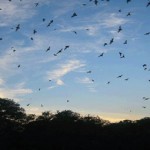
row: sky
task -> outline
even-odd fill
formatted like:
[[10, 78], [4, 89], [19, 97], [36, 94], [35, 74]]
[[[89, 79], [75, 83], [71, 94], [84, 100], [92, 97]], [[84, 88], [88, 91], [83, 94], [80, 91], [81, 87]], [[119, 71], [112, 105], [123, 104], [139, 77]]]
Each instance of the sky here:
[[[0, 97], [12, 99], [19, 103], [25, 109], [27, 113], [33, 113], [38, 115], [45, 111], [49, 111], [54, 112], [64, 110], [71, 110], [84, 115], [86, 114], [97, 115], [104, 119], [112, 121], [117, 121], [127, 119], [140, 119], [144, 117], [149, 117], [150, 97], [150, 43], [150, 6], [146, 7], [149, 1], [147, 0], [131, 0], [128, 4], [126, 0], [99, 0], [96, 6], [95, 1], [83, 0], [31, 0], [0, 0], [0, 92]], [[112, 43], [109, 42], [113, 39]], [[147, 98], [146, 101], [143, 97]]]

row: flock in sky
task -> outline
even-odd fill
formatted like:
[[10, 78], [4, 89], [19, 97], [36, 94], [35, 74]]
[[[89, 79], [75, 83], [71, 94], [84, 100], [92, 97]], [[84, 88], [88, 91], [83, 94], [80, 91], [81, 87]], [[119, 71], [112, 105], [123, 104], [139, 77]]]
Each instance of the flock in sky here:
[[[55, 58], [58, 57], [64, 53], [66, 53], [71, 50], [71, 46], [67, 42], [64, 46], [54, 52], [52, 47], [51, 44], [47, 45], [44, 46], [48, 47], [44, 50], [41, 50], [42, 52], [52, 56]], [[40, 26], [42, 23], [42, 28], [45, 28], [45, 30], [50, 30], [48, 29], [52, 28], [53, 32], [59, 32], [59, 28], [55, 27], [55, 18], [50, 19], [46, 18], [43, 14], [43, 17], [39, 18], [37, 18], [41, 20]], [[93, 7], [98, 7], [98, 5], [101, 5], [104, 1], [108, 5], [114, 0], [87, 0], [87, 3], [82, 3], [82, 0], [80, 5], [83, 7], [86, 7], [90, 5], [93, 5]], [[17, 37], [17, 33], [22, 32], [23, 32], [24, 26], [23, 22], [16, 22], [16, 26], [13, 26], [9, 27], [10, 32], [15, 32], [15, 33]], [[35, 41], [36, 39], [36, 35], [40, 34], [40, 32], [38, 28], [38, 24], [35, 24], [35, 26], [34, 26], [34, 22], [32, 22], [32, 26], [33, 30], [32, 29], [30, 36], [27, 38], [31, 41]], [[115, 37], [110, 37], [112, 38], [107, 37], [109, 38], [104, 42], [100, 45], [104, 48], [111, 47], [116, 41]], [[127, 82], [127, 81], [130, 82], [130, 76], [127, 76], [123, 74], [119, 74], [115, 77], [117, 80], [122, 79]], [[104, 51], [102, 51], [96, 56], [91, 55], [91, 57], [96, 57], [90, 59], [102, 59], [108, 54]], [[70, 20], [74, 20], [75, 18], [79, 18], [82, 20], [80, 17], [80, 13], [76, 10], [77, 11], [73, 11], [70, 15]], [[120, 24], [116, 30], [115, 32], [118, 34], [122, 34], [121, 33], [126, 31], [126, 28], [122, 25]], [[118, 54], [118, 58], [122, 59], [126, 59], [127, 57], [124, 50], [119, 50]], [[143, 62], [143, 64], [138, 68], [143, 68], [144, 71], [150, 71], [150, 66], [147, 64]], [[80, 36], [79, 32], [83, 32], [82, 31], [77, 29], [77, 31], [74, 27], [70, 32], [75, 36]], [[33, 3], [33, 8], [34, 6], [36, 10], [37, 9], [42, 5], [42, 1], [38, 2], [37, 0], [37, 2]], [[10, 55], [17, 53], [18, 53], [18, 51], [15, 46], [16, 45], [11, 45], [11, 51], [12, 53]], [[88, 75], [87, 76], [94, 73], [91, 66], [89, 70], [85, 70], [84, 73]], [[21, 61], [18, 65], [17, 63], [16, 69], [23, 69], [24, 65]], [[98, 81], [93, 77], [91, 78], [86, 79], [93, 84]], [[144, 4], [145, 5], [145, 9], [150, 9], [150, 1], [149, 1]], [[142, 36], [150, 36], [150, 31], [145, 32], [141, 33]], [[121, 43], [124, 45], [128, 45], [128, 42], [130, 42], [130, 39], [126, 39]], [[141, 95], [141, 99], [145, 101], [149, 100], [150, 98], [150, 97], [146, 97], [143, 95]], [[132, 13], [133, 11], [132, 10], [126, 13], [126, 17], [132, 17]], [[0, 42], [6, 40], [6, 35], [4, 38], [0, 33]], [[133, 2], [131, 1], [137, 1], [135, 0], [126, 0], [126, 5], [131, 5], [129, 4]], [[91, 29], [87, 27], [86, 26], [83, 30], [89, 33]], [[112, 82], [112, 81], [108, 79], [109, 80], [105, 82], [108, 86], [113, 83]], [[118, 9], [117, 13], [120, 14], [124, 11], [122, 9], [118, 8]], [[51, 83], [53, 82], [53, 78], [49, 78], [47, 82]], [[43, 90], [42, 85], [41, 87], [37, 87], [37, 91], [39, 91]], [[73, 101], [69, 98], [65, 100], [67, 103]], [[0, 13], [3, 12], [3, 7], [2, 9], [0, 4]], [[32, 100], [31, 103], [27, 103], [26, 106], [28, 106], [32, 105]], [[17, 0], [21, 3], [26, 0]], [[148, 108], [145, 105], [140, 107], [144, 108]], [[7, 0], [11, 3], [13, 3], [13, 0]], [[43, 103], [39, 106], [44, 107], [44, 103]], [[150, 83], [150, 79], [146, 82]], [[81, 16], [82, 17], [82, 13]]]

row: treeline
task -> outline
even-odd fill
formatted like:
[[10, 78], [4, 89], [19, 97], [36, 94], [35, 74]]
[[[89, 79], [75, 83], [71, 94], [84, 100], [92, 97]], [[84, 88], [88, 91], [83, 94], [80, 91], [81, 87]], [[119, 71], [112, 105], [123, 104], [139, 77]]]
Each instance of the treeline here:
[[81, 116], [80, 114], [73, 112], [69, 110], [58, 112], [54, 114], [50, 112], [43, 112], [41, 116], [29, 115], [26, 114], [24, 109], [20, 107], [20, 105], [12, 100], [8, 99], [4, 99], [0, 98], [0, 150], [111, 150], [150, 150], [150, 118], [145, 118], [136, 121], [126, 120], [116, 123], [110, 123], [109, 121], [103, 120], [98, 117], [89, 116]]

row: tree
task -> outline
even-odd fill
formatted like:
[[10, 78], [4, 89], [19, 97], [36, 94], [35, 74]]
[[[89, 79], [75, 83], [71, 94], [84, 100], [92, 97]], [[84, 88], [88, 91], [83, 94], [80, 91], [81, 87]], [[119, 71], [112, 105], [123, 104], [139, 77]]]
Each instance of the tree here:
[[95, 125], [102, 126], [109, 124], [109, 121], [104, 120], [99, 117], [100, 116], [95, 117], [88, 115], [84, 117], [83, 116], [83, 121], [87, 124]]
[[2, 98], [0, 98], [0, 141], [1, 149], [11, 149], [11, 147], [16, 139], [17, 139], [18, 134], [22, 132], [23, 130], [23, 124], [26, 120], [26, 116], [25, 112], [23, 108], [21, 108], [19, 104], [10, 99]]
[[65, 122], [75, 122], [79, 120], [80, 119], [80, 115], [77, 113], [73, 112], [70, 110], [66, 110], [59, 112], [58, 110], [54, 117], [54, 120]]
[[46, 112], [43, 112], [41, 116], [37, 116], [39, 117], [35, 120], [38, 121], [42, 120], [41, 121], [43, 120], [48, 121], [52, 120], [54, 115], [49, 111], [44, 111]]
[[0, 120], [8, 120], [17, 121], [21, 121], [25, 119], [26, 117], [25, 110], [22, 108], [21, 108], [19, 104], [10, 99], [2, 98], [0, 98]]

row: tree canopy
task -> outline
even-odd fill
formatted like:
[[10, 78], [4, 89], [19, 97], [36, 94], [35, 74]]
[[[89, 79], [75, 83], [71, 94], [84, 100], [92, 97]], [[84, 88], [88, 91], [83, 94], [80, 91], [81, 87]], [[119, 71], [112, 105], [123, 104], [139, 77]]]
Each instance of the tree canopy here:
[[14, 120], [17, 121], [24, 119], [26, 117], [25, 110], [22, 108], [21, 108], [19, 104], [10, 99], [2, 98], [0, 98], [0, 119]]
[[133, 121], [127, 120], [121, 121], [117, 123], [111, 123], [98, 117], [94, 117], [89, 115], [85, 116], [82, 116], [78, 113], [74, 112], [70, 110], [58, 111], [56, 113], [52, 113], [49, 111], [43, 112], [39, 117], [33, 114], [27, 115], [24, 109], [20, 107], [20, 105], [12, 100], [8, 99], [4, 99], [0, 98], [0, 140], [1, 150], [41, 150], [45, 149], [62, 150], [92, 150], [90, 149], [97, 150], [103, 149], [108, 150], [112, 149], [117, 150], [149, 150], [150, 148], [149, 140], [150, 134], [150, 118], [147, 117], [140, 120]]

